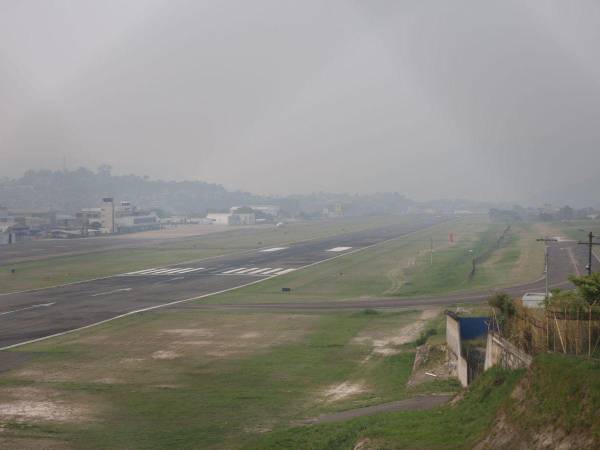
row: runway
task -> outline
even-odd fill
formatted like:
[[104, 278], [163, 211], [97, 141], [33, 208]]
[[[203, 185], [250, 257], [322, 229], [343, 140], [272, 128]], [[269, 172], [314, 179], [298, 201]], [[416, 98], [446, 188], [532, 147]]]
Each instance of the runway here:
[[[485, 301], [493, 294], [499, 292], [506, 293], [516, 298], [528, 292], [545, 292], [545, 279], [541, 278], [535, 281], [518, 285], [493, 288], [432, 296], [410, 297], [392, 297], [327, 301], [264, 303], [222, 304], [189, 304], [177, 306], [178, 308], [193, 309], [276, 310], [327, 310], [399, 308], [413, 308], [449, 306], [461, 304], [478, 304]], [[570, 289], [574, 287], [568, 280], [570, 275], [585, 275], [588, 255], [587, 249], [573, 241], [563, 241], [555, 243], [551, 243], [548, 250], [550, 263], [549, 274], [549, 289]], [[600, 268], [600, 260], [594, 254], [593, 267]]]
[[269, 278], [284, 275], [293, 271], [362, 250], [379, 243], [401, 237], [445, 220], [441, 218], [431, 217], [428, 223], [395, 225], [291, 244], [284, 246], [259, 249], [241, 254], [207, 259], [194, 263], [152, 268], [117, 275], [112, 277], [34, 291], [0, 295], [0, 350], [89, 326], [126, 315], [189, 301], [196, 298], [237, 288]]
[[[210, 225], [197, 225], [195, 226], [183, 226], [178, 229], [167, 229], [159, 231], [151, 231], [128, 234], [66, 239], [38, 239], [6, 245], [0, 247], [0, 266], [4, 266], [23, 262], [34, 261], [56, 257], [74, 256], [106, 251], [139, 248], [159, 247], [175, 240], [181, 241], [186, 239], [191, 240], [205, 235], [217, 233], [241, 234], [254, 232], [256, 228], [226, 230], [222, 227]], [[179, 231], [180, 236], [176, 236]]]

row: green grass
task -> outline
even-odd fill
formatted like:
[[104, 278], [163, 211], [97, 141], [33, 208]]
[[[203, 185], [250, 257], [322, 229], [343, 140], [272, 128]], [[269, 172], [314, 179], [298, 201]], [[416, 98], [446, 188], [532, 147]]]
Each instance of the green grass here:
[[356, 419], [346, 422], [284, 429], [267, 435], [248, 443], [244, 448], [265, 450], [286, 448], [295, 449], [352, 449], [358, 441], [368, 440], [369, 444], [368, 448], [395, 449], [464, 449], [478, 441], [491, 424], [499, 408], [506, 400], [518, 380], [522, 375], [522, 371], [510, 372], [495, 368], [481, 376], [459, 403], [455, 406], [447, 406], [430, 411], [397, 412]]
[[511, 398], [505, 409], [515, 425], [523, 432], [542, 429], [549, 426], [561, 428], [567, 433], [591, 433], [600, 441], [600, 417], [597, 413], [600, 409], [600, 363], [596, 361], [589, 361], [583, 358], [552, 354], [544, 354], [537, 357], [525, 382], [526, 390], [523, 398]]
[[[417, 224], [426, 222], [429, 218], [422, 216], [405, 215], [407, 216], [366, 217], [352, 218], [328, 221], [292, 223], [283, 228], [242, 228], [190, 238], [171, 239], [154, 246], [96, 252], [83, 255], [57, 257], [0, 266], [0, 293], [39, 288], [117, 274], [142, 269], [251, 250], [256, 248], [279, 245], [395, 224], [412, 223]], [[16, 273], [12, 274], [10, 269], [16, 269]]]
[[[201, 311], [157, 312], [129, 318], [86, 331], [18, 349], [33, 356], [33, 360], [19, 369], [0, 375], [0, 402], [9, 401], [11, 389], [25, 386], [49, 392], [63, 404], [84, 404], [94, 418], [77, 424], [30, 423], [25, 429], [16, 422], [10, 423], [4, 436], [15, 439], [34, 436], [40, 439], [55, 439], [77, 448], [237, 448], [266, 429], [287, 428], [297, 420], [329, 412], [370, 405], [412, 396], [424, 389], [406, 389], [414, 355], [414, 345], [397, 346], [399, 353], [391, 356], [376, 355], [364, 362], [373, 348], [367, 343], [354, 340], [359, 336], [392, 334], [415, 319], [416, 312], [377, 312], [367, 311], [322, 314], [205, 312]], [[334, 402], [325, 400], [324, 390], [344, 382], [365, 383], [365, 392]], [[210, 330], [213, 343], [208, 347], [198, 343], [201, 338], [191, 334], [172, 335], [167, 330]], [[181, 356], [171, 360], [156, 360], [150, 356], [163, 349], [175, 349]], [[440, 382], [427, 384], [427, 391], [445, 391], [456, 389], [456, 383]], [[242, 336], [252, 330], [262, 334], [248, 345]], [[215, 355], [210, 353], [223, 350], [231, 347], [238, 353]]]
[[[411, 296], [473, 290], [491, 286], [499, 286], [520, 283], [536, 279], [543, 266], [543, 247], [531, 244], [530, 237], [536, 232], [532, 229], [516, 227], [502, 247], [491, 253], [473, 278], [469, 277], [472, 255], [483, 253], [493, 246], [504, 227], [490, 224], [486, 220], [476, 217], [438, 225], [386, 243], [279, 277], [274, 278], [243, 289], [202, 300], [209, 303], [256, 303], [337, 300], [360, 298]], [[515, 272], [513, 263], [506, 262], [509, 257], [518, 253], [518, 264], [527, 268]], [[429, 253], [430, 237], [435, 241], [434, 265], [429, 265]], [[457, 241], [452, 245], [447, 241], [450, 232], [455, 233]], [[281, 293], [282, 287], [292, 288], [292, 294]]]

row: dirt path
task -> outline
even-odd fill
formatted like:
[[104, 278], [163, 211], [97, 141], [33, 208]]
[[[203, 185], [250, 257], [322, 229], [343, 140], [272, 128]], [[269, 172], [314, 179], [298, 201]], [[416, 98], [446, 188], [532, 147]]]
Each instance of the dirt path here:
[[380, 413], [398, 411], [408, 411], [430, 409], [447, 403], [454, 396], [449, 394], [442, 394], [438, 395], [427, 395], [419, 396], [409, 399], [392, 402], [361, 408], [343, 411], [336, 413], [322, 415], [315, 418], [307, 419], [301, 422], [302, 425], [308, 425], [344, 421], [359, 417], [368, 416]]

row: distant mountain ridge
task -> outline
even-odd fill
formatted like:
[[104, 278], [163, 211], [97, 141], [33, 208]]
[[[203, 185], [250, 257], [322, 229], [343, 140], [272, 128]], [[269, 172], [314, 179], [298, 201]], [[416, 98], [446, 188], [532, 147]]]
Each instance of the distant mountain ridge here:
[[264, 203], [268, 198], [239, 191], [228, 191], [223, 186], [199, 181], [162, 181], [134, 175], [112, 175], [109, 167], [103, 166], [95, 172], [84, 168], [68, 171], [53, 171], [49, 170], [27, 171], [21, 178], [0, 180], [0, 205], [11, 208], [28, 209], [51, 209], [73, 213], [81, 209], [98, 206], [103, 197], [112, 196], [118, 201], [127, 200], [142, 208], [156, 208], [163, 209], [175, 214], [202, 214], [211, 209], [222, 209], [241, 204]]
[[101, 166], [95, 171], [84, 168], [72, 170], [30, 170], [17, 179], [0, 178], [0, 205], [11, 209], [52, 210], [74, 213], [84, 208], [98, 207], [103, 197], [114, 197], [116, 201], [128, 201], [138, 207], [146, 209], [159, 209], [168, 214], [185, 215], [203, 215], [210, 211], [227, 210], [233, 206], [275, 204], [289, 214], [310, 217], [334, 212], [339, 208], [346, 215], [394, 214], [432, 210], [450, 212], [465, 210], [484, 212], [498, 205], [492, 202], [480, 202], [456, 199], [445, 199], [416, 202], [397, 192], [359, 194], [318, 192], [280, 197], [264, 196], [242, 191], [231, 191], [218, 184], [199, 181], [171, 181], [155, 180], [145, 176], [129, 175], [112, 175], [110, 166]]

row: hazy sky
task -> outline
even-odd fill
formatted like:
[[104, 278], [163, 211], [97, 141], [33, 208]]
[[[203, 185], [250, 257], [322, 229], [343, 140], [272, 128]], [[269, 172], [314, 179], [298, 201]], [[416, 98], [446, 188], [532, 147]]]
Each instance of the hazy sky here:
[[598, 175], [600, 163], [600, 1], [517, 1], [239, 0], [124, 0], [106, 1], [0, 0], [0, 175], [17, 176], [29, 168], [61, 168], [64, 156], [69, 167], [111, 165], [116, 173], [133, 173], [168, 179], [200, 179], [260, 193], [279, 194], [324, 190], [357, 192], [398, 191], [418, 199], [449, 197], [507, 200], [518, 199]]

